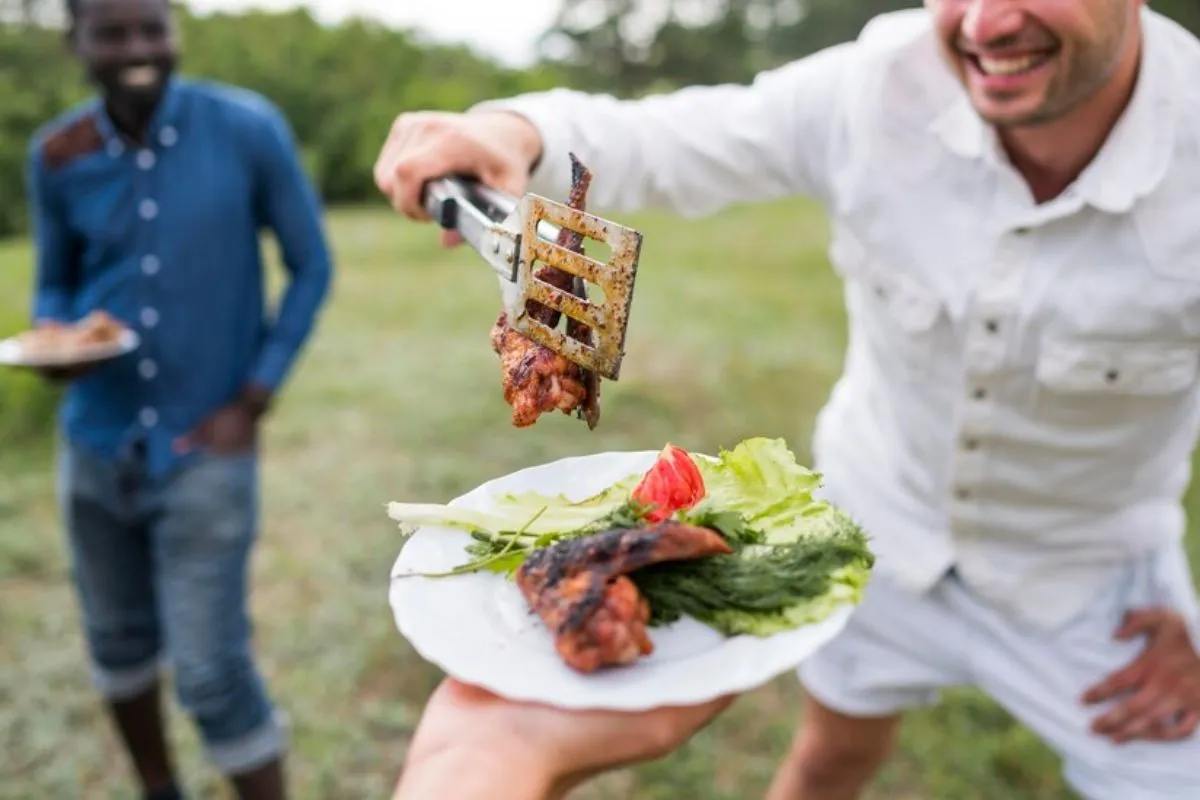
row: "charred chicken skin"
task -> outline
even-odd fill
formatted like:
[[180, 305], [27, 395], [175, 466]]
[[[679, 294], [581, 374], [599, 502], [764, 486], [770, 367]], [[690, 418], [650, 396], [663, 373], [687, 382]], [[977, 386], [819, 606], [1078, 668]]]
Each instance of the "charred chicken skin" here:
[[656, 563], [732, 554], [732, 549], [720, 535], [708, 528], [667, 521], [649, 527], [611, 530], [561, 542], [529, 554], [519, 570], [515, 581], [532, 610], [538, 614], [553, 635], [556, 650], [564, 662], [579, 672], [590, 673], [605, 667], [629, 664], [654, 651], [646, 630], [650, 615], [649, 605], [626, 574]]
[[503, 383], [504, 399], [512, 408], [512, 424], [517, 427], [533, 426], [542, 413], [558, 410], [569, 415], [585, 403], [588, 393], [579, 367], [562, 356], [531, 340], [509, 326], [506, 312], [501, 313], [491, 332], [492, 347], [500, 356], [504, 378]]
[[[491, 342], [502, 363], [504, 400], [512, 407], [512, 424], [518, 428], [534, 425], [541, 414], [557, 410], [567, 414], [578, 413], [593, 430], [599, 419], [599, 377], [510, 328], [507, 313], [502, 311], [491, 331]], [[574, 275], [554, 267], [545, 266], [534, 273], [535, 278], [562, 290], [586, 299], [586, 288]], [[586, 207], [586, 197], [592, 175], [572, 153], [572, 185], [567, 202], [568, 207], [583, 211]], [[530, 317], [553, 329], [558, 326], [563, 314], [534, 300], [528, 300], [525, 311]], [[573, 252], [583, 253], [583, 236], [563, 227], [556, 240], [556, 244]], [[566, 332], [569, 337], [589, 345], [593, 343], [591, 329], [574, 319], [568, 319]]]

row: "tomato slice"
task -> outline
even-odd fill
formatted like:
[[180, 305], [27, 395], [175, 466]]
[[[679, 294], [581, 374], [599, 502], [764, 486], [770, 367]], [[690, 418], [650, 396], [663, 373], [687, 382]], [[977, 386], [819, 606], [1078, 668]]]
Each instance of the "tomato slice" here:
[[644, 518], [651, 522], [657, 522], [667, 519], [677, 511], [688, 509], [704, 498], [706, 491], [701, 473], [686, 450], [668, 443], [631, 495], [631, 499], [639, 504], [650, 508]]

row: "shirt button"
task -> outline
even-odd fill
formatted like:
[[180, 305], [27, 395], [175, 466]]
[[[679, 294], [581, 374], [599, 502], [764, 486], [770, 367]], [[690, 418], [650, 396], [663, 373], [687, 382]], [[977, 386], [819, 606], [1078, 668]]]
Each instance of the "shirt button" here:
[[994, 333], [998, 332], [999, 328], [999, 322], [994, 319], [989, 319], [984, 322], [984, 326], [986, 330], [990, 333]]
[[137, 155], [137, 164], [140, 169], [145, 170], [150, 170], [154, 165], [156, 161], [156, 158], [153, 152], [149, 150], [140, 150]]
[[159, 140], [162, 145], [166, 147], [172, 147], [178, 140], [178, 132], [171, 126], [164, 126], [159, 134]]
[[1119, 379], [1120, 375], [1119, 371], [1115, 369], [1109, 369], [1105, 374], [1105, 380], [1109, 383], [1115, 383]]
[[139, 419], [142, 425], [147, 428], [152, 428], [157, 424], [159, 416], [156, 410], [150, 407], [146, 407], [141, 410], [139, 414]]
[[975, 389], [972, 393], [973, 398], [977, 400], [982, 400], [986, 398], [987, 394], [986, 390], [981, 387]]
[[979, 445], [979, 440], [974, 438], [969, 438], [963, 441], [963, 446], [966, 450], [971, 451], [978, 449]]
[[160, 265], [159, 259], [153, 255], [145, 255], [141, 261], [141, 268], [145, 275], [154, 275], [159, 271]]
[[158, 369], [157, 365], [152, 359], [144, 359], [139, 362], [138, 369], [142, 379], [149, 380], [153, 379], [157, 375]]
[[967, 488], [960, 487], [955, 490], [955, 497], [960, 500], [967, 500], [970, 496], [970, 492]]
[[156, 309], [148, 307], [143, 309], [140, 314], [140, 318], [143, 325], [147, 328], [152, 328], [156, 326], [159, 319], [159, 315]]
[[145, 220], [152, 220], [158, 215], [158, 207], [155, 201], [151, 199], [143, 199], [139, 205], [139, 215]]

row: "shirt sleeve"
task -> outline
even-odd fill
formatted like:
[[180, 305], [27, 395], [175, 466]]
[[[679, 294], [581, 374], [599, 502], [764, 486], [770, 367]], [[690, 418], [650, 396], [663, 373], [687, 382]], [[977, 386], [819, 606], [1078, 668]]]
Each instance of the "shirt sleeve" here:
[[544, 151], [531, 179], [531, 190], [552, 197], [565, 196], [570, 186], [569, 152], [573, 152], [593, 173], [588, 205], [628, 212], [649, 208], [667, 209], [687, 218], [707, 215], [733, 203], [764, 201], [802, 194], [829, 203], [842, 121], [839, 107], [845, 78], [856, 56], [856, 43], [839, 44], [759, 75], [752, 83], [692, 87], [633, 100], [566, 89], [555, 89], [477, 105], [471, 111], [506, 110], [523, 115], [540, 131]]
[[254, 150], [258, 183], [258, 207], [260, 218], [275, 234], [290, 279], [281, 299], [275, 319], [268, 332], [248, 380], [250, 384], [276, 392], [285, 381], [299, 353], [311, 333], [332, 281], [332, 258], [322, 220], [321, 204], [314, 187], [304, 171], [291, 128], [279, 110], [268, 104], [262, 122], [258, 127]]
[[27, 160], [26, 185], [29, 202], [30, 223], [35, 252], [35, 278], [32, 313], [34, 322], [46, 320], [69, 322], [73, 319], [73, 303], [79, 271], [79, 256], [78, 243], [69, 230], [65, 212], [48, 179], [40, 152], [40, 141], [35, 140], [30, 148]]

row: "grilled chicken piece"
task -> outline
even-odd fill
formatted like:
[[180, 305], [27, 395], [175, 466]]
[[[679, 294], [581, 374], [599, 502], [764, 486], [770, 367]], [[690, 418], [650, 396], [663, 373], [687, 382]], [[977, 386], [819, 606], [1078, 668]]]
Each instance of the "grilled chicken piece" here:
[[500, 356], [504, 375], [503, 388], [505, 401], [512, 407], [512, 424], [518, 428], [532, 426], [543, 413], [558, 410], [570, 414], [584, 403], [587, 393], [579, 367], [560, 355], [532, 341], [508, 326], [506, 313], [502, 312], [491, 332], [493, 348]]
[[734, 551], [720, 535], [707, 528], [669, 521], [647, 527], [611, 530], [561, 542], [530, 554], [518, 571], [515, 582], [530, 606], [553, 633], [556, 650], [567, 665], [586, 674], [604, 667], [629, 664], [654, 650], [646, 630], [650, 615], [649, 605], [626, 574], [651, 564], [729, 554]]
[[95, 309], [82, 319], [72, 323], [52, 323], [18, 334], [16, 340], [21, 351], [27, 358], [50, 355], [69, 356], [73, 350], [117, 342], [125, 329], [123, 325], [103, 309]]
[[[554, 636], [555, 648], [564, 662], [579, 672], [592, 673], [606, 666], [625, 665], [653, 652], [653, 645], [646, 631], [651, 609], [631, 579], [623, 575], [607, 578], [598, 571], [586, 569], [575, 574], [538, 596], [541, 607], [537, 609], [545, 621], [583, 616], [581, 626]], [[593, 597], [598, 599], [597, 603], [590, 602]]]
[[[567, 414], [578, 413], [593, 430], [599, 419], [599, 377], [509, 328], [507, 314], [502, 311], [491, 332], [492, 346], [502, 361], [504, 400], [513, 408], [512, 422], [517, 428], [534, 425], [541, 414], [558, 410]], [[573, 275], [555, 267], [545, 266], [533, 273], [537, 279], [586, 299], [586, 286]], [[572, 185], [567, 202], [569, 207], [584, 211], [591, 175], [572, 153]], [[526, 303], [526, 314], [550, 328], [557, 328], [563, 314], [532, 299]], [[562, 228], [555, 243], [573, 252], [582, 253], [583, 237], [574, 231]], [[585, 325], [568, 317], [566, 333], [572, 338], [590, 345], [593, 341], [592, 331]]]

